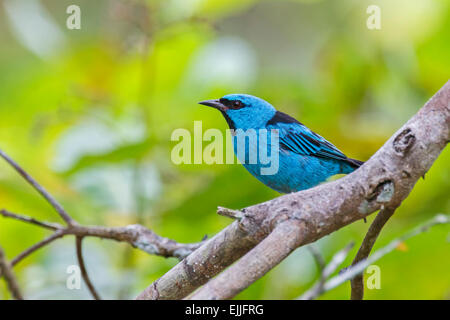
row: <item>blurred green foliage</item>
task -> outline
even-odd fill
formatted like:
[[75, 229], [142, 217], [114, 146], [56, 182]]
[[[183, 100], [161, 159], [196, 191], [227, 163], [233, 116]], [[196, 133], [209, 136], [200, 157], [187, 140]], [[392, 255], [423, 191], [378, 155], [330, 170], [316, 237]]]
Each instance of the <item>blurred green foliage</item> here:
[[[138, 222], [167, 237], [184, 242], [195, 242], [224, 228], [231, 221], [214, 213], [217, 205], [240, 208], [278, 196], [252, 177], [240, 165], [174, 165], [170, 160], [171, 149], [176, 143], [170, 141], [171, 132], [177, 128], [193, 129], [193, 120], [203, 120], [203, 128], [228, 128], [218, 112], [196, 104], [200, 100], [219, 97], [227, 93], [245, 92], [262, 97], [330, 140], [349, 156], [365, 161], [448, 80], [450, 72], [450, 2], [443, 0], [414, 0], [376, 1], [381, 9], [381, 30], [369, 30], [366, 26], [368, 1], [265, 1], [245, 0], [76, 1], [82, 12], [81, 30], [68, 30], [66, 8], [74, 1], [58, 0], [26, 1], [6, 0], [0, 3], [0, 148], [7, 152], [53, 194], [80, 223], [119, 226]], [[447, 227], [440, 227], [410, 240], [403, 249], [395, 251], [378, 262], [381, 272], [381, 290], [366, 290], [367, 299], [442, 299], [450, 297], [450, 247]], [[89, 239], [84, 242], [88, 268], [94, 282], [104, 298], [131, 298], [178, 262], [174, 260], [151, 256], [114, 242]], [[90, 297], [87, 290], [66, 290], [66, 267], [76, 263], [74, 240], [64, 239], [34, 254], [14, 268], [27, 297], [49, 299], [82, 299]], [[435, 214], [450, 212], [450, 152], [447, 148], [388, 224], [376, 245], [375, 249]], [[237, 297], [244, 299], [291, 299], [308, 289], [317, 277], [316, 267], [308, 251], [303, 247]], [[6, 163], [0, 161], [0, 207], [47, 220], [57, 220], [57, 215]], [[0, 242], [10, 259], [46, 235], [46, 231], [14, 221], [0, 219]], [[361, 220], [319, 241], [317, 245], [327, 259], [353, 239], [358, 245], [368, 227]], [[348, 299], [350, 285], [344, 285], [320, 297], [326, 299]], [[0, 283], [0, 298], [9, 298], [5, 285]]]

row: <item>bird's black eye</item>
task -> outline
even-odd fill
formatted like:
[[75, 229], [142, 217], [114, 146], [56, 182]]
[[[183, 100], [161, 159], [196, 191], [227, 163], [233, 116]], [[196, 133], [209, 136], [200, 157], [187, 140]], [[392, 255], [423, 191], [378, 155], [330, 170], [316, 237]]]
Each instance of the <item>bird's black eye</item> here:
[[238, 100], [234, 100], [233, 103], [233, 107], [235, 108], [239, 108], [243, 107], [243, 106], [242, 102]]

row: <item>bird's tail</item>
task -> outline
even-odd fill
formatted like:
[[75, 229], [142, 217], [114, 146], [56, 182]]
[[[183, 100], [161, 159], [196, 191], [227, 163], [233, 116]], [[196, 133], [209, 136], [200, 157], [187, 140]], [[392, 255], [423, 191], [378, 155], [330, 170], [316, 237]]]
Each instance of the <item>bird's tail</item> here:
[[351, 167], [355, 169], [359, 168], [363, 163], [364, 165], [364, 162], [363, 161], [355, 160], [357, 159], [347, 158], [346, 161]]

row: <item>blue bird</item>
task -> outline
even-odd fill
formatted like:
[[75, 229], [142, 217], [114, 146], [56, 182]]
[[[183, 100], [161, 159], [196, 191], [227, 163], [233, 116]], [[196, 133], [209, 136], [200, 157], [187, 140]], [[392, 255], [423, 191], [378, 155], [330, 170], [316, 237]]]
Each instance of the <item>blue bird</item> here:
[[[324, 181], [331, 176], [338, 174], [347, 174], [352, 172], [362, 165], [362, 161], [349, 158], [329, 142], [292, 117], [275, 109], [271, 104], [257, 97], [246, 94], [230, 94], [216, 100], [207, 100], [198, 103], [218, 109], [223, 115], [232, 131], [234, 150], [239, 160], [250, 173], [267, 186], [281, 193], [288, 193], [307, 189], [315, 186]], [[268, 161], [262, 161], [265, 155], [269, 156], [278, 155], [277, 171], [270, 174], [264, 174], [262, 170], [268, 168]], [[263, 134], [256, 134], [256, 143], [246, 143], [243, 151], [239, 149], [239, 138], [247, 139], [250, 135], [246, 134], [250, 128]], [[267, 152], [258, 153], [258, 146], [261, 146], [260, 142], [264, 142], [267, 147]], [[260, 156], [253, 162], [248, 160], [256, 153]], [[277, 132], [278, 139], [272, 139], [274, 134]]]

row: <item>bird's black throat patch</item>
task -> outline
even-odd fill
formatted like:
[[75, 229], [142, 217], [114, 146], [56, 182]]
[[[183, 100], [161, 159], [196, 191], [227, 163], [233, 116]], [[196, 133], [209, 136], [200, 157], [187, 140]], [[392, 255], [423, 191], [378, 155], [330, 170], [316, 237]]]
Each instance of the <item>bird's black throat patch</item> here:
[[230, 129], [235, 130], [236, 130], [236, 127], [232, 119], [227, 115], [225, 111], [220, 110], [230, 128]]

